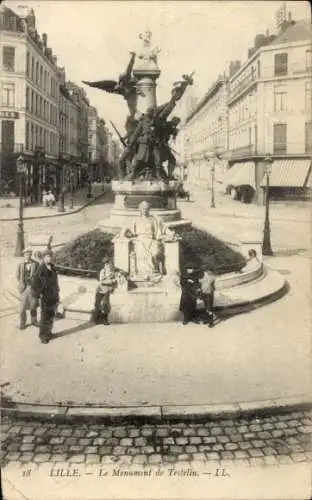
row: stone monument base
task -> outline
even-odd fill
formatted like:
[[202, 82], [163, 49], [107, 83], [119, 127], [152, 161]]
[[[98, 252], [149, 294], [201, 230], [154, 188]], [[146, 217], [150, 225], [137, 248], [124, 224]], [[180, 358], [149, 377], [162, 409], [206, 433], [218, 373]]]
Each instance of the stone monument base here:
[[121, 180], [112, 182], [112, 190], [115, 195], [114, 205], [110, 212], [109, 217], [99, 223], [99, 227], [104, 231], [111, 231], [118, 232], [122, 228], [131, 226], [133, 220], [139, 216], [139, 206], [142, 201], [148, 202], [150, 206], [150, 213], [162, 222], [165, 227], [175, 231], [179, 231], [191, 225], [191, 221], [187, 220], [181, 218], [181, 211], [177, 208], [176, 199], [176, 192], [179, 181], [131, 181]]
[[180, 315], [179, 308], [181, 292], [179, 287], [174, 286], [170, 281], [170, 277], [163, 277], [162, 281], [152, 286], [142, 285], [135, 289], [122, 291], [117, 291], [111, 295], [111, 312], [109, 318], [112, 323], [140, 323], [163, 322], [176, 321], [180, 319]]

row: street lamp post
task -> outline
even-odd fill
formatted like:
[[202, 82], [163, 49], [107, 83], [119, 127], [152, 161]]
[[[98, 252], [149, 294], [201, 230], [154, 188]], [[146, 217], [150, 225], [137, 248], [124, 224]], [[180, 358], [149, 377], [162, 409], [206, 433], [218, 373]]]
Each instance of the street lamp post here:
[[74, 207], [74, 173], [71, 167], [70, 176], [70, 209], [73, 209]]
[[64, 179], [64, 166], [62, 158], [60, 163], [61, 167], [61, 173], [60, 188], [60, 192], [59, 203], [58, 212], [65, 212], [65, 198]]
[[24, 242], [24, 237], [23, 214], [23, 177], [26, 169], [26, 165], [24, 159], [22, 155], [20, 155], [16, 162], [18, 177], [19, 175], [19, 216], [17, 232], [17, 236], [15, 252], [15, 257], [21, 257], [23, 253], [25, 247]]
[[215, 208], [215, 202], [214, 183], [215, 171], [214, 156], [209, 156], [208, 154], [204, 154], [204, 159], [210, 163], [211, 181], [211, 201], [210, 206], [211, 208]]
[[265, 205], [265, 217], [263, 235], [262, 254], [266, 256], [272, 256], [273, 252], [271, 247], [270, 232], [269, 205], [269, 186], [270, 188], [269, 178], [271, 173], [273, 161], [271, 155], [266, 155], [264, 160], [265, 168], [266, 182]]

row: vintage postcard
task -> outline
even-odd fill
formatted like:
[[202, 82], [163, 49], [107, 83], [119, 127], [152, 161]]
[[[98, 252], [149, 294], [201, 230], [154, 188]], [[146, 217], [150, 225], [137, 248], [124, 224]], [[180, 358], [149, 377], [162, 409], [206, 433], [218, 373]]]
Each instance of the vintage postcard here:
[[3, 0], [0, 4], [0, 262], [2, 492], [4, 500], [201, 499], [311, 499], [312, 427], [311, 355], [312, 61], [310, 3], [302, 1], [208, 1]]

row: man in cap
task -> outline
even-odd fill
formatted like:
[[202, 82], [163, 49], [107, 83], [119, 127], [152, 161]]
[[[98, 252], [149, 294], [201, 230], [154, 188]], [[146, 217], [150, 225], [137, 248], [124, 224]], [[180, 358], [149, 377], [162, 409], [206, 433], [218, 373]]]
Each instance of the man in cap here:
[[52, 262], [52, 258], [53, 254], [52, 251], [47, 249], [42, 255], [43, 261], [34, 277], [33, 286], [37, 294], [41, 300], [41, 312], [39, 336], [42, 343], [48, 343], [52, 336], [52, 330], [56, 311], [59, 300], [59, 289], [57, 272]]
[[26, 311], [30, 309], [31, 324], [38, 327], [37, 318], [37, 312], [38, 302], [36, 294], [32, 286], [32, 281], [39, 266], [37, 262], [32, 259], [32, 251], [30, 248], [26, 248], [23, 252], [24, 260], [18, 266], [16, 274], [17, 278], [20, 296], [20, 329], [22, 330], [26, 328], [26, 320], [27, 318]]
[[96, 323], [101, 323], [105, 325], [109, 325], [108, 316], [110, 309], [110, 295], [113, 291], [115, 283], [116, 283], [115, 272], [113, 264], [108, 256], [104, 256], [103, 261], [103, 267], [99, 274], [99, 286], [97, 287], [95, 301], [94, 309], [92, 312], [92, 320]]

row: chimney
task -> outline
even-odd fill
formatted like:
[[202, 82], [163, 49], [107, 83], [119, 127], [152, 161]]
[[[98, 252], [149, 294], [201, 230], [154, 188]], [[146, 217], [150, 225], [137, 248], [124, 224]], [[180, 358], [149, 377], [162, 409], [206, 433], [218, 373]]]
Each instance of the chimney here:
[[42, 39], [44, 48], [48, 47], [47, 46], [47, 34], [45, 33], [42, 34]]

